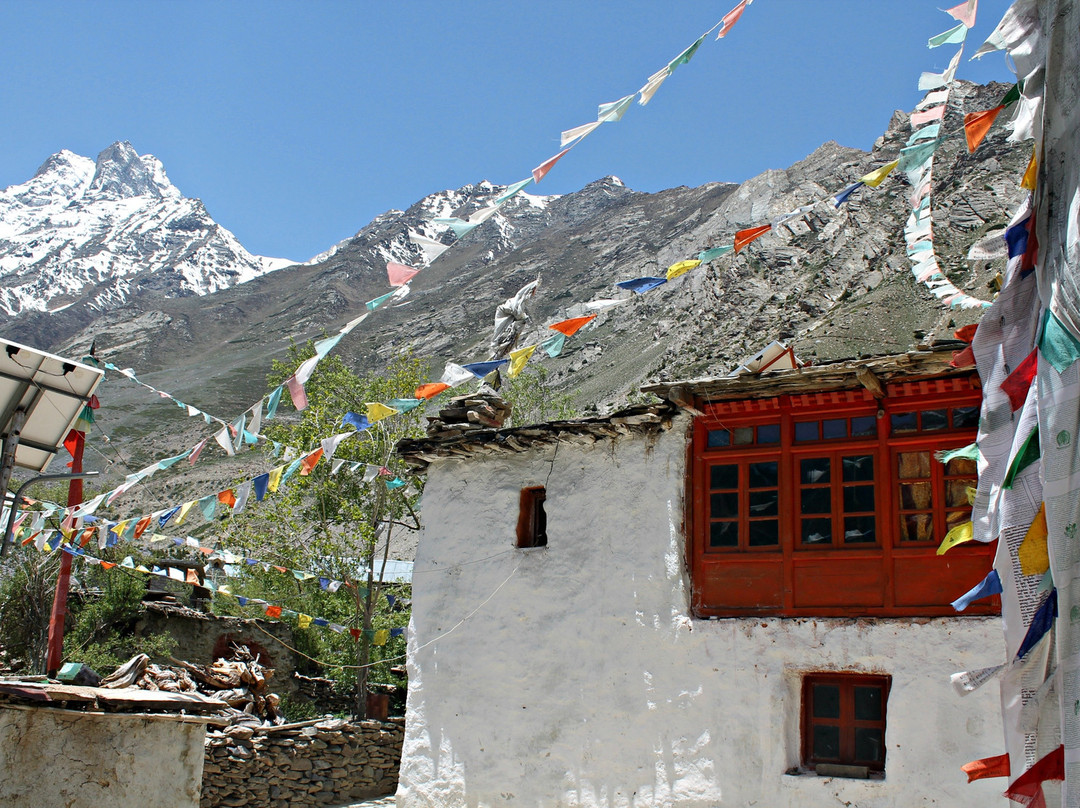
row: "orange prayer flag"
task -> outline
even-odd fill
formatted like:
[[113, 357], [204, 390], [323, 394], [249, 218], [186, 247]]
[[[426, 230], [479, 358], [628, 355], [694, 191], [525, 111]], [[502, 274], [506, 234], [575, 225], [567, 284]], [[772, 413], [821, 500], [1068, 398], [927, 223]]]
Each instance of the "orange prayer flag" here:
[[970, 344], [972, 341], [978, 327], [978, 323], [974, 323], [962, 327], [954, 331], [954, 337], [957, 339]]
[[735, 252], [739, 252], [744, 247], [773, 228], [770, 224], [760, 226], [739, 231], [735, 234], [734, 245]]
[[300, 473], [301, 476], [306, 476], [310, 474], [313, 469], [317, 464], [323, 455], [324, 451], [321, 447], [308, 455], [304, 458], [301, 464]]
[[1004, 107], [1000, 105], [992, 109], [978, 112], [969, 113], [964, 116], [964, 127], [969, 152], [973, 152], [979, 145], [987, 134], [997, 116]]
[[232, 508], [237, 500], [232, 489], [227, 489], [218, 493], [217, 498], [219, 502], [224, 503], [227, 507]]
[[118, 566], [114, 563], [105, 561], [100, 562], [102, 568], [106, 570], [112, 569], [113, 567]]
[[286, 573], [288, 571], [286, 567], [277, 565], [272, 565], [274, 569], [282, 573]]
[[187, 569], [185, 575], [185, 582], [189, 584], [200, 585], [200, 579], [199, 581], [198, 571], [195, 569]]
[[414, 398], [421, 399], [429, 399], [436, 396], [445, 390], [450, 388], [450, 385], [442, 382], [428, 383], [418, 386], [414, 392]]
[[1008, 753], [973, 761], [963, 765], [961, 769], [967, 774], [969, 783], [979, 779], [1006, 776], [1010, 776], [1010, 763]]
[[79, 546], [82, 547], [86, 547], [90, 540], [96, 533], [96, 528], [91, 527], [84, 530], [80, 537]]
[[134, 532], [134, 537], [139, 538], [151, 524], [151, 517], [147, 516], [140, 520], [136, 525]]
[[282, 613], [282, 609], [280, 606], [272, 605], [268, 605], [266, 609], [265, 614], [269, 617], [275, 618], [279, 618]]
[[552, 325], [548, 327], [561, 333], [568, 337], [571, 336], [592, 320], [598, 315], [592, 315], [568, 319]]

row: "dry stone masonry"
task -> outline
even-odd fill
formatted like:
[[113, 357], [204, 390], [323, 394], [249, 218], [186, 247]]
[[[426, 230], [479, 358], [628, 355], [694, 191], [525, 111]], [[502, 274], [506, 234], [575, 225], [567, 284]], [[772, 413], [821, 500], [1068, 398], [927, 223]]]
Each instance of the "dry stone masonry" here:
[[294, 808], [298, 806], [336, 806], [390, 794], [396, 790], [405, 719], [398, 718], [387, 722], [332, 719], [311, 723], [259, 728], [236, 726], [207, 734], [201, 800], [202, 808], [258, 805], [267, 808]]

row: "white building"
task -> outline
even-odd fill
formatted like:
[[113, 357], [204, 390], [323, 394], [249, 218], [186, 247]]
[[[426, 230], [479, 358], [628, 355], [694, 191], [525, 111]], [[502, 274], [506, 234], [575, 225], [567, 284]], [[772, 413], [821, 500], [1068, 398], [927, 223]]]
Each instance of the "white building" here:
[[405, 442], [398, 451], [428, 472], [414, 579], [406, 734], [397, 799], [400, 808], [475, 806], [765, 806], [1004, 806], [1002, 780], [968, 783], [960, 765], [1002, 751], [997, 687], [985, 687], [961, 699], [950, 683], [951, 673], [998, 664], [1003, 651], [997, 600], [979, 601], [960, 617], [948, 605], [990, 571], [992, 549], [980, 544], [934, 554], [946, 528], [967, 518], [970, 465], [935, 461], [932, 453], [972, 442], [980, 395], [971, 372], [950, 369], [948, 352], [931, 352], [657, 388], [665, 403], [633, 408], [613, 417]]

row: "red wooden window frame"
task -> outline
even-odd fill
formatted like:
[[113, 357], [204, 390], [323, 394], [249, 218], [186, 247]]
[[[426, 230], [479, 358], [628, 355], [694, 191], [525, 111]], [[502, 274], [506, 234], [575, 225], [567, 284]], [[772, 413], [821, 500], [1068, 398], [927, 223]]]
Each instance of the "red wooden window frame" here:
[[[865, 766], [872, 771], [884, 771], [886, 759], [887, 702], [892, 679], [887, 675], [880, 675], [830, 672], [807, 674], [803, 677], [801, 716], [802, 720], [802, 759], [804, 767], [812, 769], [819, 763]], [[815, 687], [835, 688], [838, 692], [836, 716], [815, 715]], [[821, 729], [826, 733], [835, 729], [838, 743], [838, 753], [834, 756], [819, 756], [815, 750], [815, 728]], [[859, 713], [855, 689], [878, 691], [879, 716], [873, 718]], [[860, 732], [867, 738], [872, 738], [875, 731], [879, 737], [880, 755], [873, 758], [857, 756]]]
[[[902, 452], [934, 453], [970, 444], [977, 434], [969, 416], [981, 399], [976, 377], [961, 375], [889, 385], [882, 402], [864, 390], [700, 404], [690, 451], [688, 542], [694, 613], [701, 618], [761, 614], [785, 616], [954, 616], [950, 602], [983, 579], [992, 564], [993, 546], [968, 542], [939, 557], [935, 552], [948, 527], [964, 518], [971, 508], [956, 498], [973, 478], [964, 468], [951, 475], [953, 504], [943, 503], [949, 476], [940, 462], [931, 459], [932, 506], [922, 509], [933, 516], [933, 538], [921, 541], [902, 540], [901, 520], [913, 512], [903, 508], [897, 461]], [[829, 541], [801, 541], [802, 491], [828, 491], [816, 499], [831, 527]], [[828, 457], [832, 469], [828, 483], [800, 479], [801, 462]], [[844, 458], [870, 458], [873, 478], [843, 480]], [[751, 473], [756, 464], [776, 462], [776, 486], [759, 486], [756, 504]], [[998, 598], [973, 603], [967, 614], [996, 614], [1001, 606]], [[777, 541], [762, 544], [762, 523], [776, 520]], [[731, 466], [738, 471], [714, 476], [713, 467]], [[904, 422], [914, 419], [915, 431], [902, 429]], [[872, 540], [854, 540], [865, 535], [872, 524]], [[873, 496], [873, 521], [865, 503]], [[775, 489], [775, 506], [767, 501]]]

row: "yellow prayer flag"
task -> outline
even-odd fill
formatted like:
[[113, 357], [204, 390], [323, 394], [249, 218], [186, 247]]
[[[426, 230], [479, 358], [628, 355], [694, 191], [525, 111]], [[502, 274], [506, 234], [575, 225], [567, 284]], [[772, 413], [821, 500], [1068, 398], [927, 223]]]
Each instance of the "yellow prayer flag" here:
[[195, 506], [197, 502], [195, 499], [184, 503], [173, 521], [174, 526], [182, 524], [190, 510]]
[[117, 537], [122, 537], [127, 527], [131, 520], [123, 520], [115, 525], [110, 529], [112, 533], [115, 533]]
[[698, 259], [687, 259], [676, 263], [672, 265], [667, 269], [666, 280], [670, 281], [701, 265], [702, 261]]
[[942, 555], [955, 546], [973, 539], [973, 523], [970, 520], [953, 528], [947, 533], [937, 551], [937, 555]]
[[1036, 188], [1037, 180], [1037, 159], [1034, 149], [1021, 182], [1021, 187], [1033, 192]]
[[388, 641], [390, 632], [386, 629], [382, 629], [375, 632], [373, 640], [373, 644], [377, 646], [384, 646]]
[[876, 188], [899, 164], [899, 159], [881, 167], [861, 177], [859, 181], [867, 186]]
[[380, 403], [369, 403], [366, 404], [366, 412], [369, 423], [374, 423], [397, 413], [400, 411]]
[[532, 345], [509, 353], [510, 361], [508, 373], [509, 377], [516, 377], [521, 373], [529, 359], [535, 351], [538, 346]]
[[306, 614], [299, 613], [297, 617], [298, 626], [302, 629], [306, 629], [311, 625], [312, 621], [312, 617]]
[[1045, 504], [1042, 503], [1038, 512], [1018, 549], [1018, 557], [1022, 573], [1027, 576], [1044, 574], [1049, 568], [1048, 548], [1047, 544], [1048, 530], [1045, 511]]
[[267, 490], [272, 493], [276, 493], [278, 491], [280, 483], [284, 470], [285, 466], [279, 466], [279, 467], [272, 469], [269, 475]]

